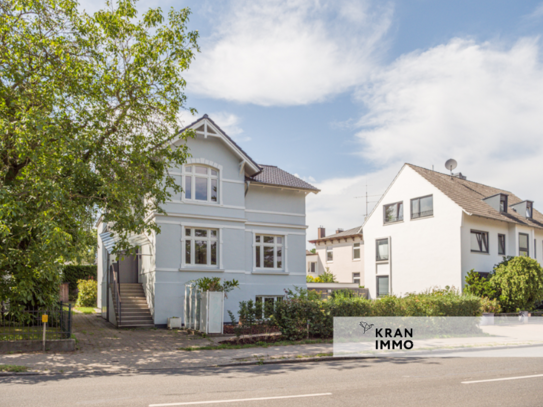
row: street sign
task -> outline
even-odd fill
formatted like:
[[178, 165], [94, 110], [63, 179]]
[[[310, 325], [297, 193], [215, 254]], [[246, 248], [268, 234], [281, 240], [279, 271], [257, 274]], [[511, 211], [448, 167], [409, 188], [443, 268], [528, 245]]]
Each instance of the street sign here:
[[47, 323], [48, 321], [48, 315], [44, 314], [43, 316], [42, 314], [42, 323]]

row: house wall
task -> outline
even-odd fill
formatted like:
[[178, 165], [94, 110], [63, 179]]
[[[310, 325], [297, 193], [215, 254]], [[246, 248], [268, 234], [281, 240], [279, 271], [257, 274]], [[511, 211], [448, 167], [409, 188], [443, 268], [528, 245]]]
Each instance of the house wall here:
[[[371, 299], [376, 297], [377, 275], [389, 276], [390, 293], [398, 295], [403, 295], [409, 292], [418, 292], [435, 287], [453, 286], [458, 288], [462, 287], [461, 272], [461, 250], [460, 235], [462, 219], [462, 209], [408, 166], [404, 166], [378, 204], [363, 227], [365, 258], [365, 286], [369, 289]], [[433, 216], [410, 220], [410, 199], [433, 194]], [[404, 207], [404, 221], [395, 223], [383, 224], [383, 205], [403, 201]], [[376, 262], [376, 239], [389, 238], [390, 244], [389, 263], [380, 263]]]
[[[229, 321], [228, 310], [237, 313], [240, 301], [253, 300], [259, 295], [283, 296], [285, 289], [292, 289], [296, 286], [305, 286], [305, 246], [306, 236], [305, 213], [305, 192], [284, 188], [266, 187], [245, 183], [245, 173], [240, 171], [240, 158], [217, 137], [198, 137], [187, 141], [191, 157], [189, 164], [203, 163], [219, 169], [219, 198], [217, 203], [187, 202], [183, 193], [175, 194], [170, 202], [163, 206], [168, 215], [157, 215], [155, 220], [161, 229], [154, 243], [154, 253], [147, 263], [143, 262], [141, 279], [144, 284], [155, 324], [159, 325], [166, 324], [168, 317], [184, 315], [184, 290], [187, 282], [203, 277], [219, 277], [223, 280], [237, 279], [241, 287], [229, 293], [225, 303], [225, 321]], [[218, 265], [208, 267], [186, 264], [184, 255], [185, 239], [184, 230], [188, 227], [212, 228], [218, 231]], [[282, 271], [255, 269], [255, 234], [266, 234], [284, 236]], [[183, 168], [174, 168], [171, 172], [183, 187]]]
[[[346, 239], [335, 240], [332, 242], [328, 241], [324, 243], [316, 243], [316, 249], [318, 256], [318, 274], [322, 274], [327, 269], [336, 276], [337, 281], [341, 283], [353, 283], [353, 273], [360, 273], [360, 285], [365, 285], [364, 262], [365, 251], [364, 242], [361, 237], [355, 237]], [[353, 249], [354, 243], [361, 243], [360, 252], [360, 260], [353, 259]], [[333, 247], [333, 261], [328, 263], [326, 249], [328, 247]]]

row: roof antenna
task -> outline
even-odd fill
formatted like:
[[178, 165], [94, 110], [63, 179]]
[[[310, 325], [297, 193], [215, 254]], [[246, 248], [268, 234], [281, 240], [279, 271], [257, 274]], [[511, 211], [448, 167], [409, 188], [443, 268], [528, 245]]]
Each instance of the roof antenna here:
[[453, 175], [452, 171], [457, 167], [457, 161], [453, 159], [450, 159], [446, 161], [445, 166], [450, 172], [451, 180]]

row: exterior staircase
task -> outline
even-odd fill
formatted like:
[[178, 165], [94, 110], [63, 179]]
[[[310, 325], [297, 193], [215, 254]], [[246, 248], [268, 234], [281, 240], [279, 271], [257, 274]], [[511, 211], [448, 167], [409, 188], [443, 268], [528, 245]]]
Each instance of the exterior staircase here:
[[[141, 283], [121, 283], [120, 285], [121, 309], [121, 315], [119, 327], [154, 327], [154, 322], [148, 306], [145, 294]], [[117, 317], [117, 321], [119, 321], [119, 310], [115, 309]], [[115, 302], [114, 300], [115, 308], [117, 308]]]

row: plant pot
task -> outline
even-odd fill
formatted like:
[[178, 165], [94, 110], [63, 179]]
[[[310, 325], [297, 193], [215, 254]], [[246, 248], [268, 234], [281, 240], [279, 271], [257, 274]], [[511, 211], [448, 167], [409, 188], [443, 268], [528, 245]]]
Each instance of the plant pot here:
[[482, 317], [481, 318], [481, 325], [494, 325], [494, 313], [483, 313]]
[[173, 328], [180, 329], [181, 327], [181, 318], [179, 317], [171, 317], [169, 318], [168, 319], [168, 329], [175, 329]]

